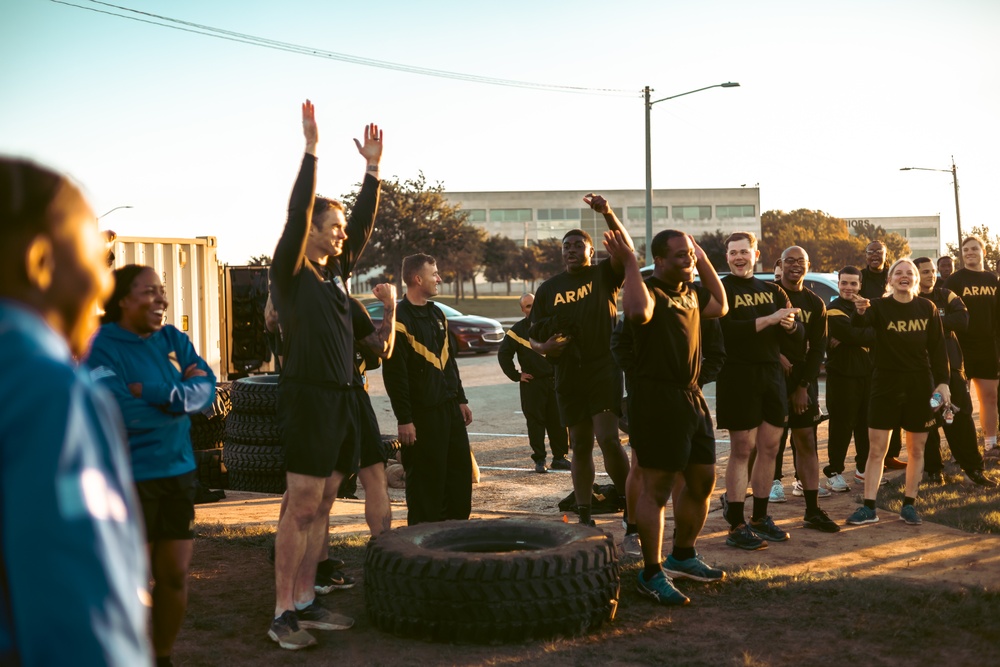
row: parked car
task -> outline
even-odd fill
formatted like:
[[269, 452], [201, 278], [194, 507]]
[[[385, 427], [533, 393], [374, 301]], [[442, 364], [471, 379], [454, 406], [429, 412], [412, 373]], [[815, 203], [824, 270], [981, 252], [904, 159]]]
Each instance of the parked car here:
[[[457, 353], [472, 352], [481, 354], [495, 351], [499, 348], [504, 336], [504, 331], [500, 322], [487, 318], [464, 314], [454, 308], [435, 300], [435, 305], [442, 310], [448, 322], [449, 337], [452, 343], [453, 348]], [[381, 302], [375, 301], [364, 305], [367, 311], [377, 328], [381, 324], [384, 314], [384, 307]]]
[[[812, 291], [827, 303], [839, 296], [838, 283], [838, 277], [836, 273], [821, 273], [807, 272], [803, 281], [803, 286]], [[755, 277], [765, 281], [770, 281], [774, 280], [774, 273], [754, 273]], [[647, 265], [641, 269], [642, 276], [646, 278], [652, 275], [653, 265]], [[720, 278], [729, 272], [719, 272]], [[699, 282], [696, 276], [695, 283]]]

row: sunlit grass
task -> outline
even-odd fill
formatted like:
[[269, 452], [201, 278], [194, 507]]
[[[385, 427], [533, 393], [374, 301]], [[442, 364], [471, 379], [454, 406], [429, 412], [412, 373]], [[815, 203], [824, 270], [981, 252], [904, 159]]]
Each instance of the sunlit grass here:
[[[918, 493], [917, 509], [923, 519], [973, 533], [988, 534], [1000, 534], [1000, 488], [984, 488], [971, 484], [955, 464], [946, 464], [943, 476], [945, 483], [941, 485], [921, 483]], [[878, 506], [897, 514], [902, 508], [905, 485], [905, 476], [901, 475], [879, 491]], [[986, 471], [986, 476], [994, 481], [998, 480], [996, 471]]]

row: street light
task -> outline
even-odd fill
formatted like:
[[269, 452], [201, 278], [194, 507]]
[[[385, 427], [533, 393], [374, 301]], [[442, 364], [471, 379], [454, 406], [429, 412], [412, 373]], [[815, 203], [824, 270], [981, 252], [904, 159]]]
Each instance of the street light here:
[[134, 207], [130, 205], [121, 205], [111, 209], [103, 214], [97, 217], [98, 220], [104, 217], [117, 210], [122, 209], [130, 209]]
[[958, 236], [958, 243], [961, 244], [963, 238], [961, 225], [959, 201], [959, 187], [957, 177], [957, 168], [955, 164], [954, 158], [952, 155], [952, 165], [951, 169], [939, 169], [912, 167], [900, 168], [901, 171], [914, 170], [924, 170], [951, 173], [953, 177], [954, 192], [956, 215], [956, 221]]
[[652, 238], [652, 192], [650, 110], [654, 104], [718, 87], [725, 88], [740, 87], [738, 82], [727, 82], [693, 90], [652, 101], [650, 101], [650, 94], [653, 90], [648, 86], [644, 87], [645, 111], [645, 156], [646, 178], [646, 222], [645, 226], [646, 242], [646, 264], [652, 264], [651, 242]]

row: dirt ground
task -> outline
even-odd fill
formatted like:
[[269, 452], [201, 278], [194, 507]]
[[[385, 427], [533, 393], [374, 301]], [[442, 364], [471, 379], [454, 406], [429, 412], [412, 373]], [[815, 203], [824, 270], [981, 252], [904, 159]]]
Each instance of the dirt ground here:
[[[587, 637], [495, 647], [432, 644], [394, 637], [376, 630], [364, 614], [363, 549], [345, 550], [346, 569], [359, 580], [356, 588], [324, 597], [326, 606], [357, 619], [355, 627], [345, 632], [318, 632], [320, 647], [295, 653], [278, 650], [265, 634], [273, 607], [273, 573], [264, 549], [230, 545], [221, 540], [196, 540], [189, 611], [175, 650], [176, 665], [274, 665], [295, 664], [398, 665], [505, 665], [545, 663], [553, 665], [632, 664], [791, 665], [840, 661], [869, 665], [922, 664], [986, 664], [1000, 645], [1000, 628], [968, 628], [947, 613], [950, 598], [968, 590], [989, 591], [995, 604], [1000, 604], [1000, 537], [970, 534], [926, 522], [920, 527], [907, 526], [887, 511], [880, 512], [882, 522], [829, 535], [802, 528], [803, 499], [791, 496], [791, 454], [786, 455], [786, 504], [770, 506], [775, 521], [791, 533], [791, 540], [754, 553], [727, 548], [717, 489], [698, 549], [708, 561], [738, 575], [719, 585], [681, 584], [693, 604], [680, 610], [658, 607], [634, 593], [635, 564], [623, 566], [621, 604], [615, 621]], [[471, 427], [473, 446], [483, 475], [473, 492], [473, 520], [529, 515], [543, 521], [562, 521], [557, 503], [572, 490], [569, 473], [554, 471], [544, 475], [532, 473], [523, 423], [517, 428], [508, 416], [518, 405], [496, 399]], [[279, 499], [275, 496], [229, 491], [226, 501], [197, 507], [199, 525], [232, 524], [276, 526]], [[864, 594], [841, 595], [835, 581], [843, 577], [870, 582], [872, 593], [914, 600], [924, 614], [944, 610], [942, 619], [928, 618], [916, 629], [905, 617], [879, 616], [879, 605]], [[330, 527], [334, 536], [367, 536], [362, 500], [337, 500]], [[859, 485], [819, 503], [841, 525], [860, 501]], [[763, 595], [746, 582], [761, 571], [784, 583]], [[477, 388], [491, 385], [475, 380], [480, 365], [485, 378], [490, 372], [486, 364], [474, 364], [466, 384], [475, 411]], [[624, 532], [618, 515], [598, 515], [598, 524], [620, 541]], [[406, 525], [402, 491], [392, 489], [394, 525]], [[718, 432], [721, 473], [728, 450], [727, 433]], [[732, 596], [725, 587], [744, 587], [747, 595]], [[825, 461], [825, 429], [820, 429], [821, 459]], [[387, 406], [375, 402], [381, 421]], [[664, 552], [669, 551], [670, 516]]]

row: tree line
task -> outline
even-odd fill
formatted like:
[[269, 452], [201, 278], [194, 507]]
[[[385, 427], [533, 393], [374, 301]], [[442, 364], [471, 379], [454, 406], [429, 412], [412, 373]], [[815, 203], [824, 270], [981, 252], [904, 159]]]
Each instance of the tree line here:
[[[378, 216], [368, 249], [363, 253], [356, 269], [358, 273], [381, 269], [379, 280], [395, 282], [401, 288], [400, 267], [405, 256], [420, 251], [436, 257], [443, 282], [453, 284], [456, 298], [466, 297], [464, 284], [472, 284], [472, 298], [477, 298], [476, 278], [481, 276], [491, 283], [505, 283], [509, 295], [514, 281], [527, 281], [533, 291], [536, 283], [563, 270], [560, 238], [523, 242], [499, 235], [488, 236], [485, 231], [469, 222], [467, 213], [447, 200], [442, 182], [429, 183], [421, 171], [415, 178], [402, 180], [397, 177], [383, 180]], [[886, 244], [889, 262], [911, 255], [907, 239], [880, 226], [866, 225], [851, 234], [846, 221], [819, 210], [799, 209], [791, 211], [771, 210], [761, 214], [760, 260], [763, 271], [769, 271], [785, 248], [797, 244], [809, 253], [812, 272], [834, 272], [847, 265], [863, 266], [866, 246], [875, 239]], [[717, 270], [727, 271], [725, 233], [716, 231], [703, 233], [697, 240]], [[986, 261], [993, 268], [1000, 266], [1000, 237], [990, 236], [987, 227], [975, 227], [972, 231], [986, 241]], [[342, 199], [349, 212], [352, 208], [360, 188], [360, 184]], [[267, 255], [253, 257], [251, 263], [269, 263]], [[958, 258], [958, 248], [948, 243], [948, 253]], [[599, 238], [595, 240], [599, 255], [603, 252]]]

